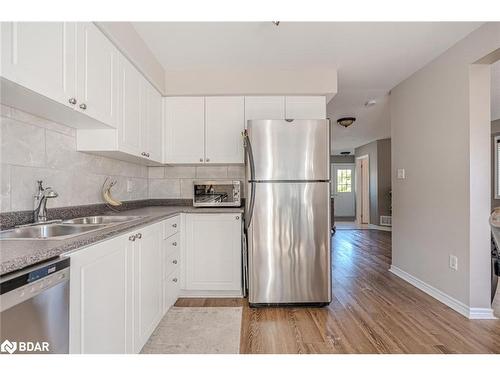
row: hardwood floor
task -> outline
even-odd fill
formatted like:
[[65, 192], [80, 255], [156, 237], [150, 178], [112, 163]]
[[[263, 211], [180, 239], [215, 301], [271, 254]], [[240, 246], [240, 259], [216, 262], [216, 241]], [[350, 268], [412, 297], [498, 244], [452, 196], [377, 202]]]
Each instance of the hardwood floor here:
[[388, 271], [391, 258], [391, 233], [377, 230], [338, 230], [333, 237], [333, 302], [326, 308], [250, 308], [245, 299], [180, 299], [175, 306], [243, 306], [240, 353], [500, 353], [500, 320], [470, 321], [441, 303], [402, 280]]

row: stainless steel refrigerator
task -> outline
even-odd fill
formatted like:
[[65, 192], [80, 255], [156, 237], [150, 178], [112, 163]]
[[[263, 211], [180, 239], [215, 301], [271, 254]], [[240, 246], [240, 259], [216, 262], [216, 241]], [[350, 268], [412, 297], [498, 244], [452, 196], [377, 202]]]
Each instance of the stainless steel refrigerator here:
[[251, 306], [284, 305], [328, 305], [331, 301], [330, 209], [330, 126], [328, 120], [250, 120], [245, 135], [247, 196], [245, 221], [248, 246], [248, 297]]

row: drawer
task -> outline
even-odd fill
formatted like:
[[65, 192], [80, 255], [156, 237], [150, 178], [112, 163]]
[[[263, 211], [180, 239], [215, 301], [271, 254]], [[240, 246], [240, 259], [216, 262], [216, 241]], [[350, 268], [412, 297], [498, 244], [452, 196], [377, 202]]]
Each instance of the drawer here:
[[178, 248], [174, 250], [168, 253], [167, 252], [165, 267], [165, 275], [168, 275], [172, 273], [172, 272], [180, 267], [180, 249]]
[[180, 225], [180, 215], [177, 215], [177, 216], [170, 218], [165, 221], [164, 222], [164, 236], [163, 238], [165, 239], [171, 236], [179, 231]]
[[165, 281], [164, 296], [164, 311], [168, 310], [170, 307], [174, 305], [178, 297], [180, 288], [180, 270], [176, 269], [174, 272], [167, 276]]
[[165, 241], [165, 245], [166, 253], [169, 254], [174, 251], [178, 250], [180, 247], [180, 233], [176, 233], [164, 240]]

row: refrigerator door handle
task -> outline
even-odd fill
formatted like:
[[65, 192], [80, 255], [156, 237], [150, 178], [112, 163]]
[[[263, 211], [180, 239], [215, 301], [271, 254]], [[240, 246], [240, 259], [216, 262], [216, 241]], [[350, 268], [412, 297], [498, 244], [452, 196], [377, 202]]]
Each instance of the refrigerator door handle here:
[[255, 200], [255, 189], [254, 185], [255, 171], [255, 167], [252, 149], [251, 143], [246, 129], [243, 134], [244, 142], [244, 146], [245, 152], [250, 168], [250, 187], [251, 185], [250, 200], [248, 210], [246, 213], [245, 222], [245, 227], [247, 230], [250, 225], [253, 213], [254, 206]]

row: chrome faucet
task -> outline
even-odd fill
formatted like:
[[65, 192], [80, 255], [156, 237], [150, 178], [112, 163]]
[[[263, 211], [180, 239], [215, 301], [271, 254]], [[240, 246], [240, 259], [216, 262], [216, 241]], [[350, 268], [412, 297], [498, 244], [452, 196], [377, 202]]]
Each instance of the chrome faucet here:
[[58, 197], [58, 193], [50, 187], [43, 188], [43, 181], [38, 179], [38, 189], [37, 193], [34, 197], [34, 219], [35, 223], [43, 222], [47, 221], [47, 212], [46, 203], [48, 198], [54, 198]]

